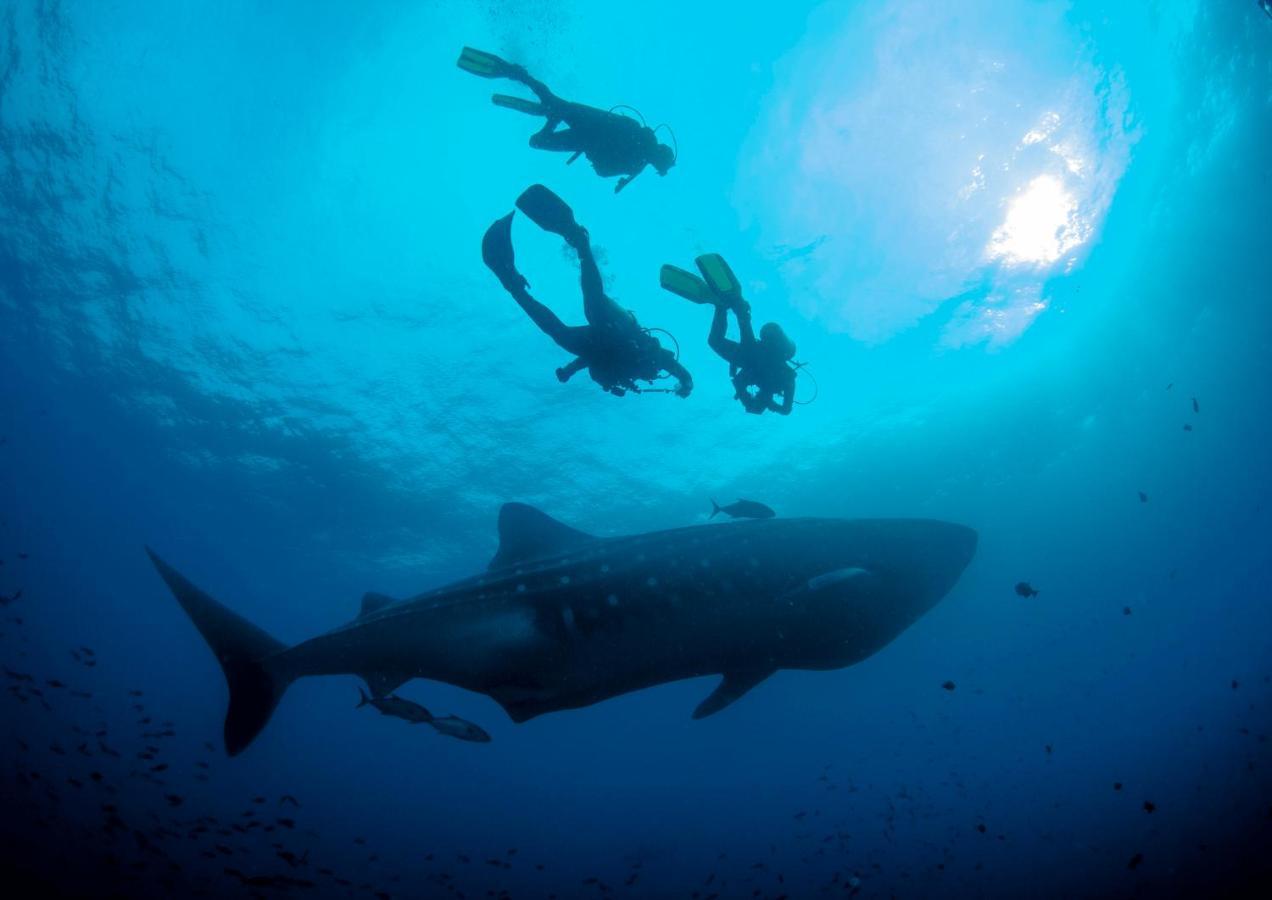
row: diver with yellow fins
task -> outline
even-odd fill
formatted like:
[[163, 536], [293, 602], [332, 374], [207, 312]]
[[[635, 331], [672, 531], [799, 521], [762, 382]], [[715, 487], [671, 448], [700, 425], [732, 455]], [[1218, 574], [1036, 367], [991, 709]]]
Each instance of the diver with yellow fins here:
[[[742, 296], [741, 284], [720, 254], [704, 254], [695, 260], [702, 277], [672, 265], [663, 265], [659, 281], [663, 288], [695, 303], [714, 305], [714, 314], [708, 340], [709, 346], [728, 363], [736, 397], [748, 413], [761, 414], [767, 410], [788, 416], [793, 409], [796, 377], [799, 366], [790, 364], [796, 353], [796, 346], [779, 325], [770, 321], [763, 326], [757, 339], [751, 323], [750, 305]], [[740, 334], [740, 342], [726, 338], [729, 309], [735, 313]]]
[[675, 163], [677, 154], [672, 148], [659, 142], [654, 129], [627, 116], [608, 111], [559, 98], [544, 84], [531, 76], [524, 67], [506, 61], [497, 56], [465, 46], [457, 62], [461, 69], [483, 78], [505, 78], [522, 83], [537, 95], [538, 102], [508, 95], [495, 94], [492, 99], [496, 105], [547, 119], [544, 126], [529, 139], [532, 148], [571, 153], [569, 164], [584, 154], [600, 177], [621, 176], [615, 187], [615, 193], [620, 192], [649, 165], [664, 177]]
[[[601, 276], [592, 251], [587, 230], [577, 223], [571, 209], [562, 199], [541, 184], [529, 187], [516, 201], [516, 208], [546, 231], [560, 235], [577, 253], [581, 267], [581, 284], [586, 325], [567, 326], [549, 308], [530, 295], [527, 281], [516, 268], [510, 230], [515, 211], [495, 221], [487, 230], [482, 243], [483, 260], [534, 323], [560, 346], [576, 358], [555, 372], [562, 384], [583, 368], [603, 390], [621, 397], [627, 392], [668, 392], [686, 398], [693, 389], [692, 377], [672, 352], [661, 346], [656, 337], [640, 325], [634, 313], [621, 307], [604, 292]], [[678, 379], [675, 389], [639, 387], [638, 381], [653, 383], [666, 375]]]

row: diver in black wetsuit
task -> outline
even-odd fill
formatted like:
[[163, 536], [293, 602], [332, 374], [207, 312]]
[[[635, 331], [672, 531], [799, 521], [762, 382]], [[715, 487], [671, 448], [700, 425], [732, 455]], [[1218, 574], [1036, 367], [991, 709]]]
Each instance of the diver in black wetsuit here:
[[654, 382], [665, 373], [677, 379], [676, 396], [687, 397], [694, 387], [691, 374], [641, 326], [632, 312], [621, 307], [604, 293], [600, 273], [590, 246], [588, 232], [574, 220], [572, 211], [559, 197], [541, 185], [533, 185], [518, 198], [517, 207], [543, 229], [561, 235], [577, 252], [581, 266], [581, 284], [587, 325], [566, 326], [550, 309], [529, 295], [527, 281], [517, 270], [510, 235], [513, 212], [492, 224], [483, 238], [483, 261], [540, 329], [576, 358], [555, 373], [563, 384], [584, 367], [603, 390], [621, 397], [628, 391], [642, 392], [636, 381]]
[[545, 126], [529, 138], [531, 147], [552, 151], [572, 153], [571, 161], [584, 154], [600, 177], [622, 176], [615, 187], [615, 193], [620, 192], [649, 165], [664, 177], [677, 160], [672, 148], [659, 143], [654, 130], [627, 116], [559, 98], [543, 83], [532, 77], [525, 68], [472, 48], [464, 48], [458, 63], [465, 70], [486, 78], [507, 78], [522, 83], [537, 95], [539, 103], [496, 93], [493, 99], [497, 105], [546, 118]]
[[[716, 304], [708, 340], [709, 346], [729, 364], [731, 380], [735, 388], [736, 396], [748, 413], [759, 414], [769, 410], [788, 416], [793, 409], [796, 372], [788, 363], [795, 355], [795, 345], [778, 324], [769, 322], [762, 326], [758, 340], [753, 332], [749, 304], [740, 299], [733, 307], [739, 325], [740, 343], [726, 338], [728, 305]], [[779, 403], [773, 397], [781, 397]]]
[[[663, 287], [695, 303], [714, 305], [714, 313], [708, 340], [709, 346], [730, 365], [730, 377], [737, 398], [748, 413], [761, 414], [767, 410], [788, 416], [793, 408], [797, 369], [790, 364], [796, 352], [795, 344], [776, 323], [767, 323], [761, 328], [758, 340], [753, 330], [749, 305], [742, 295], [741, 285], [723, 258], [717, 254], [704, 254], [695, 260], [702, 277], [670, 265], [663, 266], [659, 279]], [[739, 326], [740, 340], [735, 342], [726, 337], [729, 309], [734, 311]]]

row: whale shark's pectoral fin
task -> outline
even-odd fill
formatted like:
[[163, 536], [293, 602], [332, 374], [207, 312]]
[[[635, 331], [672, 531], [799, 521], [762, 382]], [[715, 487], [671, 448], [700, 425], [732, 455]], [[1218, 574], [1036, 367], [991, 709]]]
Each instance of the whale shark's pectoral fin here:
[[358, 674], [366, 682], [372, 698], [377, 699], [387, 696], [403, 684], [412, 679], [414, 675], [386, 672], [368, 672]]
[[723, 680], [711, 694], [695, 709], [692, 718], [696, 720], [709, 716], [723, 709], [741, 697], [775, 672], [775, 669], [755, 669], [723, 673]]

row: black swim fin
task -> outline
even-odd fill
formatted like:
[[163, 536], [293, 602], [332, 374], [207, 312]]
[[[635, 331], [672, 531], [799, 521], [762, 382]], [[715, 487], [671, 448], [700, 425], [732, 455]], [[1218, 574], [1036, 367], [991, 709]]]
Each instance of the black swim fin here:
[[516, 206], [529, 218], [546, 231], [565, 236], [577, 233], [580, 229], [572, 210], [559, 196], [541, 184], [535, 184], [523, 192], [516, 202]]
[[514, 293], [529, 287], [528, 281], [516, 270], [514, 250], [511, 240], [511, 227], [515, 212], [495, 221], [487, 230], [482, 240], [482, 259], [508, 291]]

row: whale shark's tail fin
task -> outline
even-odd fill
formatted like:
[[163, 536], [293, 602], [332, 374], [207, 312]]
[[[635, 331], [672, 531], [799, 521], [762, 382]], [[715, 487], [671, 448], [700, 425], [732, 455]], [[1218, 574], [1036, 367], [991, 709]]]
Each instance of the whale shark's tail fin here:
[[269, 669], [265, 663], [268, 658], [285, 649], [284, 645], [250, 622], [223, 606], [188, 580], [147, 547], [147, 552], [159, 573], [206, 641], [223, 668], [230, 695], [224, 729], [226, 752], [232, 757], [245, 749], [265, 725], [290, 681]]
[[713, 509], [708, 519], [713, 519], [716, 515], [723, 511], [722, 509], [714, 498], [712, 498], [711, 501]]

